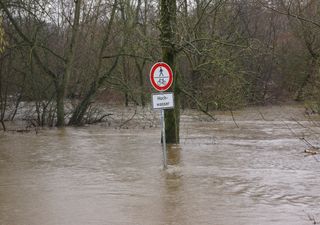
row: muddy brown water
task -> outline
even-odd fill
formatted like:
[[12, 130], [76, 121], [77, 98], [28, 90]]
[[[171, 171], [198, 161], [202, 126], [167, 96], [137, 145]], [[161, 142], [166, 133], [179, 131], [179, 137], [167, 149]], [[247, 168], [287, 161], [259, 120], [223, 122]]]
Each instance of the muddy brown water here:
[[181, 144], [169, 146], [168, 156], [170, 165], [167, 171], [162, 171], [162, 155], [159, 140], [160, 128], [138, 129], [115, 129], [102, 126], [45, 130], [36, 135], [32, 133], [25, 134], [9, 133], [0, 135], [0, 225], [190, 225], [202, 225], [206, 224], [229, 225], [268, 224], [295, 225], [312, 224], [320, 220], [320, 156], [306, 156], [303, 152], [307, 145], [297, 137], [304, 137], [315, 146], [320, 146], [319, 138], [320, 132], [318, 123], [303, 116], [302, 109], [290, 107], [275, 107], [271, 108], [254, 108], [234, 113], [239, 129], [228, 115], [220, 115], [217, 122], [201, 120], [193, 113], [183, 116], [181, 126]]

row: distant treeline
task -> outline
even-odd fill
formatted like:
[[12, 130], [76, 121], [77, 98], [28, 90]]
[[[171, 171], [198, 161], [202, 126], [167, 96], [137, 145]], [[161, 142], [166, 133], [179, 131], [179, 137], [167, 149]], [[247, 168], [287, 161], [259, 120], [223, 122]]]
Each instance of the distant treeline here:
[[[149, 105], [151, 89], [148, 76], [151, 65], [162, 59], [160, 40], [159, 1], [151, 0], [0, 0], [0, 8], [2, 18], [0, 36], [0, 111], [0, 120], [14, 119], [22, 101], [34, 102], [34, 113], [39, 125], [63, 125], [67, 115], [69, 124], [82, 124], [95, 101], [102, 101], [127, 105], [134, 104], [144, 106]], [[194, 108], [199, 105], [206, 110], [231, 110], [248, 105], [265, 104], [291, 100], [306, 101], [317, 106], [320, 101], [319, 83], [320, 31], [320, 0], [177, 0], [177, 15], [175, 19], [175, 41], [167, 44], [174, 47], [176, 55], [174, 74], [179, 74], [182, 108]], [[66, 102], [70, 109], [65, 111]]]

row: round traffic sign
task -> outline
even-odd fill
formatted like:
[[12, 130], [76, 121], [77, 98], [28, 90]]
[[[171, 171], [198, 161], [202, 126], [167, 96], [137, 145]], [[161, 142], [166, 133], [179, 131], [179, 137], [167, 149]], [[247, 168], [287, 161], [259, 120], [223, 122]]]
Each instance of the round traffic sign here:
[[150, 73], [150, 81], [153, 87], [158, 91], [165, 91], [169, 89], [173, 82], [173, 74], [171, 69], [169, 65], [163, 62], [158, 62], [152, 66]]

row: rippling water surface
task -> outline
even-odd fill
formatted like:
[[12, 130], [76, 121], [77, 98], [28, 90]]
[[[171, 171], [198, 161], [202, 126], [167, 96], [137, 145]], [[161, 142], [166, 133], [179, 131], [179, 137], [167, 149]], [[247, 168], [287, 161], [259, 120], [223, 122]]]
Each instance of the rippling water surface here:
[[136, 129], [115, 129], [99, 126], [46, 130], [42, 131], [37, 135], [33, 133], [23, 134], [10, 133], [0, 134], [0, 225], [166, 225], [202, 225], [207, 224], [228, 225], [269, 224], [294, 225], [312, 224], [320, 219], [320, 156], [306, 156], [303, 152], [308, 146], [298, 137], [305, 137], [312, 145], [320, 146], [319, 140], [320, 130], [317, 123], [305, 118], [298, 109], [276, 107], [268, 109], [253, 109], [235, 113], [236, 125], [228, 115], [220, 115], [218, 122], [203, 121], [191, 114], [182, 116], [181, 133], [181, 144], [168, 146], [168, 156], [170, 165], [167, 171], [162, 170], [162, 155], [159, 140], [160, 128]]

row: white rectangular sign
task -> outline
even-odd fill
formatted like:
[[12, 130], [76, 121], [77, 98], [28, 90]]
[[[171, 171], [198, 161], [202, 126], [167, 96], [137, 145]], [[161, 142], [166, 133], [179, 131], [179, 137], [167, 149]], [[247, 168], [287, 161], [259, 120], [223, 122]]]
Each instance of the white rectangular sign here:
[[164, 93], [153, 93], [152, 96], [152, 101], [153, 109], [169, 109], [174, 108], [174, 94], [171, 92], [166, 92]]

